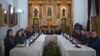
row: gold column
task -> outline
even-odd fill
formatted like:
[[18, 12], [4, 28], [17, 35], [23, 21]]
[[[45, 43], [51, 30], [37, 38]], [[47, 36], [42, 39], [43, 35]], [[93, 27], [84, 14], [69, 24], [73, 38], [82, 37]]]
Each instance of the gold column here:
[[57, 18], [60, 18], [60, 4], [57, 4], [57, 8], [58, 6], [57, 11]]
[[39, 14], [40, 18], [42, 18], [42, 4], [39, 5], [40, 9], [39, 8], [40, 12], [40, 16]]
[[72, 5], [68, 4], [68, 18], [71, 18], [71, 6]]
[[28, 9], [29, 13], [28, 14], [28, 26], [31, 26], [32, 24], [31, 20], [32, 21], [33, 21], [32, 18], [32, 12], [33, 12], [32, 8], [32, 4], [29, 4]]
[[42, 4], [39, 4], [39, 12], [40, 10], [39, 17], [39, 27], [41, 27], [42, 21]]

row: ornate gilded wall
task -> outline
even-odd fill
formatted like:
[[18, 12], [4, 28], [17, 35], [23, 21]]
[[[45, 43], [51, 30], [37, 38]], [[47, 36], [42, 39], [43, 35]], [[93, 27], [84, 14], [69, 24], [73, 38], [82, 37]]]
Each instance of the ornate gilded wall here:
[[29, 17], [29, 21], [28, 19], [29, 25], [30, 26], [34, 25], [33, 24], [33, 20], [34, 18], [38, 18], [39, 20], [39, 27], [46, 27], [50, 26], [57, 27], [61, 27], [61, 20], [62, 18], [66, 18], [66, 27], [69, 27], [67, 26], [72, 27], [71, 11], [71, 2], [73, 1], [69, 0], [29, 0], [29, 15], [28, 13]]
[[100, 36], [100, 16], [93, 16], [95, 17], [91, 17], [92, 30], [96, 31], [99, 36]]

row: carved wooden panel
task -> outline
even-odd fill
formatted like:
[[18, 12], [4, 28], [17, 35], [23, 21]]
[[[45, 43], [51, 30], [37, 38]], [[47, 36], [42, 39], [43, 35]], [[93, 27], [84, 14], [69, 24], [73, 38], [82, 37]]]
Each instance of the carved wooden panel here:
[[[52, 28], [53, 30], [57, 28], [57, 27], [60, 28], [61, 28], [61, 20], [62, 18], [66, 18], [66, 26], [64, 23], [64, 27], [66, 27], [65, 29], [68, 30], [66, 29], [68, 26], [70, 31], [71, 28], [73, 23], [72, 24], [71, 13], [71, 9], [72, 1], [70, 0], [44, 0], [46, 1], [40, 0], [32, 0], [34, 1], [30, 0], [28, 2], [29, 12], [28, 16], [29, 16], [28, 20], [28, 24], [30, 27], [34, 24], [33, 23], [34, 18], [38, 18], [39, 22], [38, 21], [39, 27], [43, 27], [43, 30], [45, 30], [49, 29], [48, 28], [48, 26], [57, 26]], [[34, 17], [34, 10], [35, 8], [39, 8], [38, 9], [39, 16], [38, 17]], [[62, 14], [61, 10], [62, 12], [61, 8], [65, 8], [66, 11], [62, 11], [66, 13], [63, 13], [66, 15], [64, 16], [60, 16], [62, 15], [61, 12]], [[51, 15], [52, 13], [53, 16], [47, 16], [48, 14], [49, 11]], [[48, 18], [50, 17], [52, 20], [50, 21], [48, 21]], [[48, 10], [49, 6], [51, 8], [52, 9]], [[43, 26], [46, 26], [45, 29], [44, 28]]]
[[100, 16], [93, 16], [95, 17], [91, 17], [92, 29], [93, 30], [95, 30], [99, 36], [100, 34]]

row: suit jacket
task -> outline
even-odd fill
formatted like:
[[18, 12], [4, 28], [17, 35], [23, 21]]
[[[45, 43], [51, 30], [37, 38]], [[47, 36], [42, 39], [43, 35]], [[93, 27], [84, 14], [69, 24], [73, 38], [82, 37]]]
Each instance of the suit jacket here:
[[96, 56], [100, 56], [100, 40], [97, 36], [96, 38], [91, 40], [91, 44], [90, 42], [88, 46], [96, 50]]
[[47, 30], [46, 34], [50, 35], [54, 33], [53, 32], [52, 30]]
[[86, 36], [84, 35], [80, 35], [80, 38], [81, 44], [87, 44], [87, 40], [88, 41]]
[[9, 54], [10, 50], [16, 45], [14, 45], [14, 41], [13, 36], [10, 40], [7, 36], [4, 40], [5, 53], [5, 56], [9, 56]]
[[18, 44], [24, 44], [25, 39], [26, 40], [22, 35], [21, 37], [17, 36], [15, 38], [15, 45]]
[[60, 30], [56, 30], [55, 33], [56, 34], [60, 35], [61, 34], [61, 30], [59, 29]]

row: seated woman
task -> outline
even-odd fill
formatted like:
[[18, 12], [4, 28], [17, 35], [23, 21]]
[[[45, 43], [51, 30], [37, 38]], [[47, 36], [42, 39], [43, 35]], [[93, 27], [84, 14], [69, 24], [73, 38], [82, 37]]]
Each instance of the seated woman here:
[[26, 30], [26, 39], [30, 38], [34, 33], [34, 32], [33, 28], [27, 27]]
[[26, 37], [26, 30], [25, 29], [21, 29], [22, 35], [25, 39]]
[[15, 38], [15, 45], [20, 44], [24, 44], [25, 40], [25, 39], [22, 34], [22, 31], [20, 30], [18, 31], [17, 32]]
[[34, 32], [33, 28], [30, 28], [29, 33], [30, 31], [30, 38], [34, 33]]
[[9, 56], [9, 54], [10, 50], [14, 47], [14, 43], [13, 30], [12, 29], [8, 29], [6, 36], [4, 40], [5, 52], [5, 56]]

